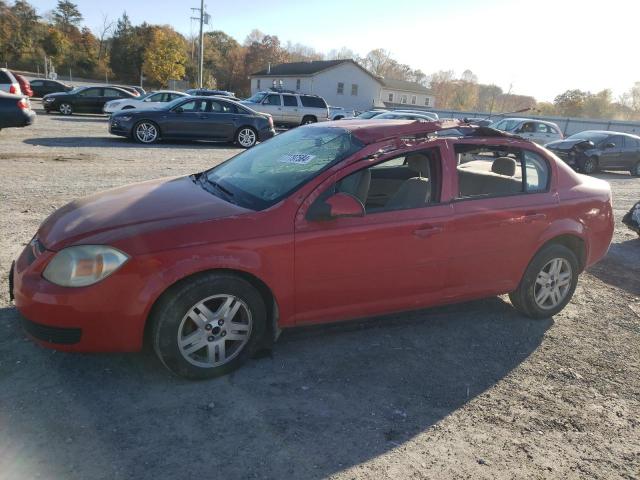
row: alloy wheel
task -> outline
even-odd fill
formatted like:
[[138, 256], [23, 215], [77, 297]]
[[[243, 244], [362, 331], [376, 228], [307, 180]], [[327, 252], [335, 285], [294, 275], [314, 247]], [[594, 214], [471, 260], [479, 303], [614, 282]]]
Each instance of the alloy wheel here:
[[256, 134], [252, 129], [246, 128], [241, 130], [238, 134], [238, 143], [242, 146], [246, 148], [253, 146], [256, 142]]
[[136, 137], [140, 142], [145, 143], [151, 143], [156, 140], [158, 135], [157, 128], [151, 123], [144, 122], [137, 125], [135, 133]]
[[72, 107], [70, 104], [64, 103], [60, 105], [59, 110], [63, 115], [71, 115], [72, 113]]
[[252, 331], [253, 323], [251, 312], [246, 303], [236, 296], [225, 294], [209, 296], [191, 307], [180, 323], [177, 340], [180, 353], [187, 361], [195, 366], [209, 368], [221, 366], [230, 362], [241, 352], [249, 340]]
[[534, 287], [534, 298], [537, 305], [544, 310], [550, 310], [561, 304], [567, 296], [571, 288], [573, 272], [570, 264], [565, 258], [554, 258], [545, 264], [541, 271], [538, 273]]

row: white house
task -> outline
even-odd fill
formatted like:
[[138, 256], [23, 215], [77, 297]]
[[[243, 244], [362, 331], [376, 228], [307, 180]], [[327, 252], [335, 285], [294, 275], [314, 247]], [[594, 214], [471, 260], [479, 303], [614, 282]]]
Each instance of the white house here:
[[275, 65], [251, 75], [251, 93], [275, 88], [322, 96], [330, 105], [342, 107], [351, 110], [365, 111], [375, 107], [393, 107], [422, 108], [435, 106], [435, 100], [429, 89], [417, 83], [387, 79], [374, 75], [351, 59], [339, 60], [298, 62]]

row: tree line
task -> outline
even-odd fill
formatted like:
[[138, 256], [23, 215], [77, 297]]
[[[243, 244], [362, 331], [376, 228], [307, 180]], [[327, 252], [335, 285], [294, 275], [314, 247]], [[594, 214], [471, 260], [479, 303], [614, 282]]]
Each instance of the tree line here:
[[[55, 9], [41, 16], [26, 0], [16, 0], [11, 5], [5, 0], [0, 0], [0, 62], [18, 70], [43, 71], [45, 55], [49, 58], [59, 74], [66, 75], [71, 70], [74, 76], [138, 84], [143, 74], [146, 87], [166, 87], [170, 79], [186, 79], [193, 87], [198, 74], [197, 37], [187, 38], [168, 25], [132, 24], [125, 11], [118, 20], [103, 16], [101, 23], [92, 29], [82, 25], [84, 19], [77, 5], [69, 0], [58, 0]], [[438, 108], [445, 109], [498, 113], [530, 108], [532, 113], [562, 116], [640, 120], [640, 81], [617, 99], [609, 89], [594, 93], [577, 90], [569, 90], [557, 96], [553, 102], [537, 102], [533, 96], [517, 95], [498, 86], [479, 83], [477, 76], [467, 69], [459, 77], [452, 71], [441, 71], [429, 74], [396, 61], [387, 50], [377, 48], [361, 57], [346, 47], [324, 53], [298, 43], [282, 43], [277, 36], [253, 30], [242, 43], [222, 31], [206, 32], [204, 39], [204, 82], [207, 87], [234, 91], [239, 97], [250, 94], [249, 75], [272, 65], [287, 62], [351, 58], [374, 74], [388, 78], [417, 82], [432, 89]]]

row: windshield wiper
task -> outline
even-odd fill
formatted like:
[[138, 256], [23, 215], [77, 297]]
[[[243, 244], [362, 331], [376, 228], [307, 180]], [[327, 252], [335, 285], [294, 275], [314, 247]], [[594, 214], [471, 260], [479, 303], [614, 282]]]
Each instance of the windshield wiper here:
[[221, 192], [227, 201], [231, 203], [237, 204], [234, 200], [233, 202], [234, 193], [222, 186], [217, 182], [208, 178], [206, 174], [201, 174], [197, 179], [200, 183], [202, 187], [209, 191], [211, 191], [205, 185], [213, 187], [216, 191]]

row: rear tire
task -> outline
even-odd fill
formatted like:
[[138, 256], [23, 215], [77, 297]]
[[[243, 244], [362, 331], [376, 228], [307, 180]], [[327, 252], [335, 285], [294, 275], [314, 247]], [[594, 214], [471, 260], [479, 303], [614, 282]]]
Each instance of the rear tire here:
[[598, 159], [595, 157], [588, 157], [584, 162], [582, 169], [583, 174], [591, 174], [597, 171], [598, 169]]
[[257, 350], [266, 331], [266, 309], [262, 296], [248, 281], [234, 275], [211, 272], [200, 275], [181, 283], [167, 291], [155, 307], [151, 319], [152, 325], [151, 338], [154, 349], [161, 362], [176, 375], [191, 379], [207, 379], [227, 374], [241, 366]]
[[236, 132], [235, 143], [241, 147], [247, 149], [253, 147], [257, 143], [258, 139], [258, 135], [255, 129], [251, 127], [242, 127]]
[[517, 289], [509, 294], [511, 302], [516, 310], [528, 317], [538, 319], [551, 317], [561, 311], [571, 299], [577, 284], [579, 269], [579, 264], [576, 256], [569, 248], [559, 244], [550, 244], [539, 251], [530, 262]]
[[301, 125], [305, 125], [315, 123], [317, 123], [317, 119], [315, 116], [307, 115], [309, 116], [304, 116], [302, 120]]
[[640, 177], [640, 161], [638, 161], [630, 170], [630, 174], [635, 177]]

